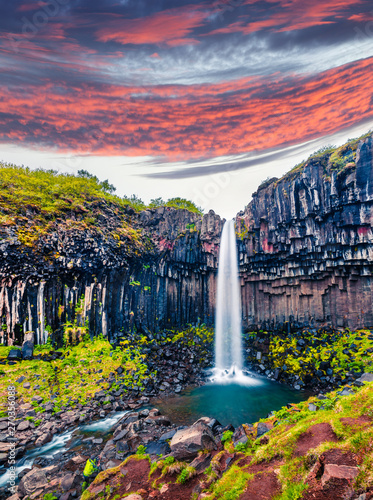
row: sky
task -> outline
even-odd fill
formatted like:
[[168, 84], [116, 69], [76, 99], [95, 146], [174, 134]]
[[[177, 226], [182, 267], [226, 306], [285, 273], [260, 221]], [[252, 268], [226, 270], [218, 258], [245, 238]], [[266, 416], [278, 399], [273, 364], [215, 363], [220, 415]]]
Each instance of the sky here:
[[223, 216], [232, 217], [246, 206], [261, 181], [274, 176], [279, 177], [322, 145], [340, 144], [369, 130], [373, 125], [373, 6], [371, 0], [75, 0], [0, 0], [0, 160], [72, 173], [85, 169], [115, 185], [119, 195], [137, 194], [147, 202], [152, 198], [181, 196], [191, 199], [206, 210], [211, 208]]

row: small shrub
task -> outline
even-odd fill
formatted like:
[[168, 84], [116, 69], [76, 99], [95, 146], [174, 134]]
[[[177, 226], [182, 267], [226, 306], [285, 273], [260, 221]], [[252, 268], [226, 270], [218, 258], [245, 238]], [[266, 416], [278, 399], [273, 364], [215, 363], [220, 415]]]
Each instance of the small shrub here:
[[224, 432], [221, 438], [221, 442], [224, 443], [231, 440], [233, 435], [233, 432], [228, 430]]
[[136, 455], [143, 456], [146, 454], [146, 447], [143, 445], [141, 445], [137, 448]]
[[190, 479], [196, 475], [196, 471], [194, 467], [188, 466], [182, 470], [177, 479], [176, 482], [180, 484], [183, 484]]

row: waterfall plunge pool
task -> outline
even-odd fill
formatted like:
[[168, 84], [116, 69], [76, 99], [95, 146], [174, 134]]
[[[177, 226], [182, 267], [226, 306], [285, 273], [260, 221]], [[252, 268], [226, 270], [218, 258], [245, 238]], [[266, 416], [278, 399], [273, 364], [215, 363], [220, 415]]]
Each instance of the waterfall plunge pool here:
[[287, 404], [301, 402], [309, 397], [310, 393], [303, 391], [297, 391], [289, 387], [253, 374], [242, 383], [235, 382], [229, 383], [209, 383], [203, 386], [186, 390], [177, 396], [157, 399], [152, 401], [152, 406], [158, 407], [160, 411], [178, 425], [190, 425], [203, 416], [216, 418], [223, 426], [230, 424], [236, 427], [244, 423], [253, 423], [266, 416], [272, 411], [276, 411]]

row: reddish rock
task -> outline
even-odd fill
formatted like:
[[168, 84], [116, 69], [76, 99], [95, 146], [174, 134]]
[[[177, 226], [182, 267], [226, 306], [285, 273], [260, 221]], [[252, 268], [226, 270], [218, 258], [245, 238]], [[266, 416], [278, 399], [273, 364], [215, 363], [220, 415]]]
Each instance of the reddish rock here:
[[321, 482], [323, 486], [329, 481], [335, 479], [339, 479], [343, 480], [350, 481], [356, 478], [359, 473], [359, 469], [356, 467], [347, 466], [343, 465], [327, 464], [325, 466], [323, 475], [321, 479]]

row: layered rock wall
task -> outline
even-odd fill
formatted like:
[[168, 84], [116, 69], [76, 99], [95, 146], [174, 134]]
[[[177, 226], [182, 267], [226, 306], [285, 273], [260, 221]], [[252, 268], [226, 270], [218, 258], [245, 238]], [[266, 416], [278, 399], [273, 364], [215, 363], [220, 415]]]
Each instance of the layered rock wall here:
[[268, 182], [253, 195], [253, 200], [237, 218], [237, 227], [240, 262], [244, 322], [246, 327], [258, 326], [267, 328], [288, 322], [296, 326], [306, 325], [315, 326], [325, 323], [338, 327], [349, 327], [353, 328], [373, 326], [373, 295], [372, 291], [373, 255], [373, 170], [372, 137], [367, 137], [358, 147], [355, 161], [339, 171], [330, 170], [324, 156], [316, 157], [308, 161], [302, 168], [292, 171], [280, 180], [274, 179]]
[[6, 343], [21, 343], [25, 331], [35, 331], [39, 344], [47, 340], [49, 326], [55, 331], [68, 322], [74, 322], [77, 318], [80, 325], [88, 325], [91, 333], [112, 337], [126, 331], [155, 332], [166, 327], [179, 327], [185, 324], [203, 322], [212, 326], [214, 311], [215, 277], [222, 220], [212, 212], [202, 217], [184, 210], [163, 208], [132, 214], [132, 225], [142, 231], [147, 250], [129, 252], [93, 235], [88, 231], [76, 231], [46, 236], [38, 248], [26, 249], [19, 242], [10, 229], [1, 241], [0, 315], [2, 326], [1, 333]]

